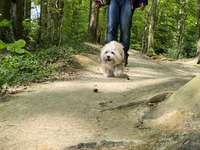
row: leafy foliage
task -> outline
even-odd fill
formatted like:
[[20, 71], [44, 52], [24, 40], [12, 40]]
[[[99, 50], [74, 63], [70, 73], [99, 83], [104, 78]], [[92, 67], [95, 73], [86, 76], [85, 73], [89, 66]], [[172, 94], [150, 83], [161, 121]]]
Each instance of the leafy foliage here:
[[[170, 57], [175, 57], [178, 50], [178, 38], [179, 30], [181, 15], [183, 15], [180, 10], [181, 8], [181, 1], [179, 0], [170, 0], [166, 1], [164, 0], [160, 0], [159, 2], [159, 6], [156, 23], [155, 36], [155, 47], [154, 51], [159, 54], [160, 53], [164, 54]], [[189, 9], [185, 12], [186, 16], [186, 23], [185, 27], [183, 31], [183, 41], [182, 46], [181, 57], [191, 57], [195, 56], [196, 51], [197, 31], [197, 14], [196, 12], [197, 8], [197, 4], [196, 0], [191, 0], [186, 4]], [[150, 2], [148, 6], [143, 13], [138, 9], [135, 11], [133, 20], [132, 37], [132, 48], [137, 48], [141, 49], [141, 42], [143, 37], [142, 35], [144, 32], [145, 27], [145, 23], [148, 23], [148, 14], [150, 10], [149, 8], [151, 5], [151, 1], [148, 2]]]
[[5, 49], [7, 46], [7, 44], [6, 44], [2, 41], [0, 39], [0, 50], [3, 49]]
[[70, 41], [83, 41], [87, 39], [88, 19], [89, 9], [89, 0], [75, 0], [71, 1], [65, 0], [64, 13], [64, 29], [65, 35], [64, 33], [65, 40]]
[[65, 44], [64, 46], [60, 48], [56, 47], [52, 47], [48, 49], [39, 51], [34, 53], [31, 55], [24, 55], [16, 56], [18, 55], [9, 56], [11, 55], [1, 57], [0, 60], [0, 87], [5, 84], [11, 85], [20, 84], [31, 82], [41, 81], [46, 79], [50, 76], [58, 74], [62, 69], [56, 66], [57, 62], [61, 62], [65, 63], [63, 67], [69, 67], [71, 64], [71, 55], [74, 54], [87, 51], [91, 49], [82, 45], [77, 45]]
[[8, 19], [2, 19], [4, 20], [0, 21], [0, 28], [9, 27], [11, 27], [11, 21], [6, 20]]
[[29, 81], [33, 81], [37, 79], [39, 79], [49, 74], [50, 69], [43, 67], [45, 66], [41, 66], [40, 63], [36, 57], [32, 56], [31, 57], [25, 56], [8, 56], [1, 59], [0, 68], [1, 68], [0, 73], [0, 85], [7, 84], [11, 84], [9, 85], [16, 84], [17, 84]]
[[26, 50], [24, 48], [26, 44], [27, 43], [23, 40], [21, 39], [17, 41], [16, 41], [13, 43], [9, 43], [7, 44], [0, 40], [0, 50], [5, 49], [6, 48], [9, 52], [13, 53], [22, 54], [26, 53], [29, 54], [31, 54]]

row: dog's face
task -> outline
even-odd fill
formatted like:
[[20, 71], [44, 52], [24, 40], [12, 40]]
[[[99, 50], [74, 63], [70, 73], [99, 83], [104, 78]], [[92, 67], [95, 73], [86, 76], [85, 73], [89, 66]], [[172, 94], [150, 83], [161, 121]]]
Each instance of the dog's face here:
[[117, 65], [122, 63], [124, 59], [124, 54], [123, 47], [120, 43], [113, 41], [109, 43], [104, 46], [101, 51], [101, 57], [100, 55], [101, 61], [102, 62], [108, 64]]
[[115, 63], [117, 61], [116, 58], [116, 54], [115, 50], [105, 50], [105, 51], [102, 57], [103, 57], [103, 61], [109, 63]]

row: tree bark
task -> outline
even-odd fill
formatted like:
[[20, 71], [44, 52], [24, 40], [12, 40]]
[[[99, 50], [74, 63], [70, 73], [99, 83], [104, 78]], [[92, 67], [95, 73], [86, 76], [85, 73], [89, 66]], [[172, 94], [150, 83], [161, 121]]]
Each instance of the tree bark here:
[[24, 15], [24, 0], [12, 0], [12, 14], [13, 14], [12, 16], [14, 33], [16, 41], [18, 39], [20, 39], [24, 38], [24, 29], [23, 25]]
[[89, 40], [93, 42], [97, 42], [97, 38], [98, 22], [98, 18], [99, 12], [98, 8], [97, 8], [94, 0], [90, 0], [90, 4], [89, 17], [88, 34], [89, 32]]
[[42, 45], [40, 44], [44, 45], [48, 42], [47, 39], [48, 35], [47, 31], [48, 23], [48, 9], [47, 11], [48, 5], [48, 0], [41, 0], [40, 3], [40, 19], [39, 24], [40, 28], [39, 31], [40, 29], [38, 36], [38, 44], [39, 44]]
[[11, 8], [11, 0], [0, 0], [0, 21], [2, 21], [4, 19], [10, 20], [11, 16], [11, 12], [10, 14], [11, 10], [10, 12]]
[[64, 1], [62, 0], [56, 0], [52, 1], [46, 0], [42, 0], [41, 3], [40, 21], [39, 26], [40, 24], [40, 30], [39, 34], [38, 41], [39, 44], [44, 46], [44, 45], [48, 47], [50, 43], [51, 44], [60, 45], [62, 41], [63, 22], [64, 12]]
[[183, 47], [184, 34], [185, 30], [186, 22], [187, 15], [188, 5], [188, 0], [180, 0], [181, 7], [179, 13], [180, 18], [178, 24], [178, 35], [177, 39], [178, 37], [177, 41], [178, 53], [177, 51], [176, 59], [178, 59], [182, 51]]
[[197, 16], [198, 30], [198, 39], [200, 39], [200, 0], [197, 0]]
[[142, 35], [142, 53], [146, 54], [148, 49], [147, 47], [148, 45], [148, 34], [149, 28], [148, 30], [149, 26], [149, 22], [150, 11], [148, 11], [149, 13], [146, 13], [145, 18], [146, 21], [145, 24]]
[[11, 11], [11, 0], [0, 0], [0, 22], [4, 20], [10, 21], [10, 25], [9, 26], [1, 27], [0, 28], [0, 40], [1, 40], [5, 42], [10, 42], [14, 41], [14, 38], [12, 30], [11, 19], [12, 14]]
[[200, 38], [197, 43], [197, 64], [200, 64]]
[[155, 52], [154, 51], [154, 39], [155, 27], [157, 19], [157, 14], [158, 0], [153, 0], [152, 3], [152, 5], [150, 11], [149, 22], [148, 31], [147, 46], [147, 53]]
[[25, 19], [30, 19], [31, 17], [31, 0], [24, 0], [24, 8], [25, 6], [24, 11], [24, 15]]
[[97, 42], [100, 43], [104, 43], [106, 40], [106, 35], [107, 31], [106, 26], [107, 28], [106, 14], [107, 14], [106, 11], [108, 9], [101, 9], [103, 10], [99, 10], [99, 16], [98, 20], [99, 18], [98, 23], [99, 21], [97, 32]]
[[63, 21], [64, 9], [63, 11], [64, 7], [64, 1], [62, 0], [56, 0], [49, 2], [49, 7], [55, 11], [49, 11], [48, 14], [48, 22], [50, 27], [47, 28], [49, 29], [48, 32], [50, 33], [50, 37], [49, 38], [50, 42], [56, 45], [60, 45], [61, 40], [62, 36], [61, 34], [62, 30]]
[[200, 64], [200, 0], [197, 0], [197, 16], [198, 30], [198, 35], [197, 48], [197, 55], [198, 61], [197, 59], [197, 64]]

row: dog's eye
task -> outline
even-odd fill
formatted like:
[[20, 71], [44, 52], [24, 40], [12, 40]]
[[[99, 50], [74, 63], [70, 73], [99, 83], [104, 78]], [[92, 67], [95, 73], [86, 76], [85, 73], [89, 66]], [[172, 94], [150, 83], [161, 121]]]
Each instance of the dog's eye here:
[[114, 55], [116, 53], [112, 52], [110, 53]]
[[109, 52], [107, 51], [104, 53], [107, 54]]

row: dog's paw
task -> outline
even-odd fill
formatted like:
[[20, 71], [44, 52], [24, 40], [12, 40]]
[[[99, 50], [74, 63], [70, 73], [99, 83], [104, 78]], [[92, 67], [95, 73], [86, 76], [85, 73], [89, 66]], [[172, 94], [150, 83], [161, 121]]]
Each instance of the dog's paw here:
[[123, 73], [124, 74], [120, 74], [120, 75], [116, 77], [120, 78], [123, 78], [129, 80], [130, 80], [130, 79], [128, 75]]
[[104, 77], [113, 77], [114, 75], [110, 73], [104, 73], [104, 75], [103, 73]]
[[129, 76], [122, 71], [123, 70], [119, 70], [116, 72], [114, 72], [114, 76], [118, 78], [124, 78], [128, 80], [130, 80]]
[[115, 70], [114, 73], [115, 78], [116, 77], [120, 77], [123, 73], [123, 71], [121, 70]]

